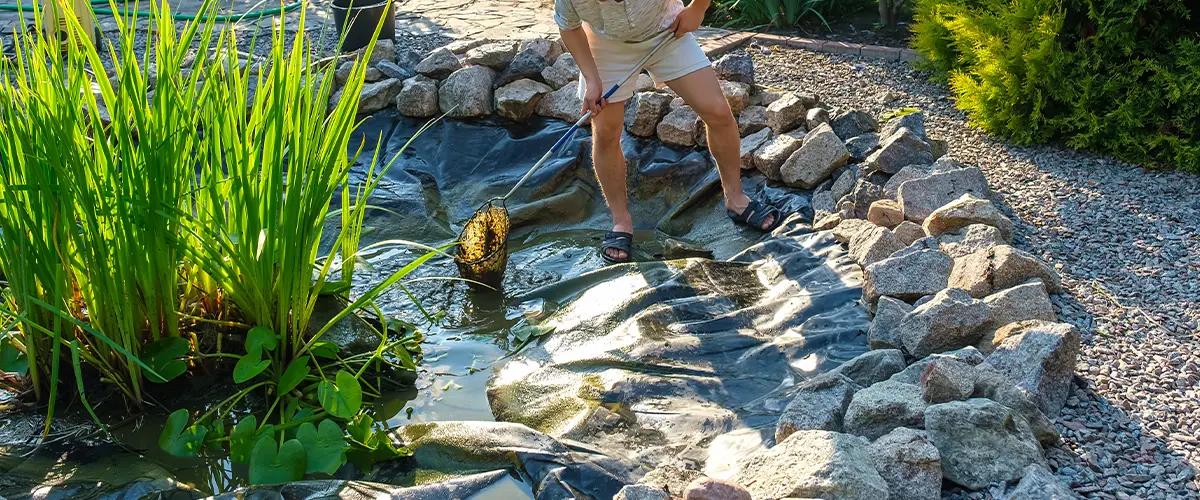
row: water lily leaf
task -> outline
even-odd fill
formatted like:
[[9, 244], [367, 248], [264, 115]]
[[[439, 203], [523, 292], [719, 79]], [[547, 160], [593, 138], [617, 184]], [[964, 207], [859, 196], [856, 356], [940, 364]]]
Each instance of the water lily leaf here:
[[178, 358], [186, 354], [190, 349], [190, 343], [182, 337], [167, 337], [144, 346], [139, 357], [143, 362], [152, 369], [154, 373], [147, 372], [146, 377], [149, 381], [157, 383], [164, 383], [181, 375], [187, 370], [186, 362]]
[[280, 378], [278, 389], [278, 394], [287, 394], [299, 385], [303, 381], [310, 371], [308, 366], [309, 356], [300, 356], [291, 362]]
[[337, 359], [337, 354], [340, 350], [339, 346], [329, 341], [320, 340], [316, 342], [310, 347], [310, 351], [313, 356], [326, 359]]
[[236, 383], [243, 383], [252, 379], [267, 369], [271, 363], [271, 359], [261, 359], [261, 355], [260, 351], [256, 350], [243, 355], [235, 365], [233, 373], [233, 378]]
[[209, 428], [199, 425], [188, 425], [190, 418], [187, 409], [180, 409], [173, 412], [168, 418], [159, 439], [159, 447], [170, 455], [182, 457], [191, 457], [196, 456], [203, 443]]
[[342, 429], [334, 422], [328, 419], [323, 419], [318, 427], [309, 422], [300, 425], [296, 433], [296, 439], [302, 443], [307, 454], [306, 474], [320, 472], [332, 474], [346, 461], [345, 453], [347, 446]]
[[250, 483], [256, 485], [285, 483], [302, 479], [305, 470], [306, 458], [306, 452], [304, 446], [300, 441], [293, 439], [285, 441], [282, 446], [277, 445], [276, 441], [271, 435], [265, 435], [258, 440], [251, 453], [249, 464], [249, 477]]
[[224, 420], [217, 418], [209, 427], [209, 431], [206, 436], [205, 446], [212, 450], [223, 450], [223, 445], [218, 439], [226, 437], [226, 432]]
[[550, 326], [532, 325], [522, 325], [511, 328], [511, 331], [515, 338], [523, 342], [531, 339], [549, 334], [555, 331], [555, 327]]
[[264, 349], [270, 351], [276, 349], [278, 345], [278, 337], [275, 332], [265, 327], [259, 326], [251, 329], [247, 334], [245, 346], [248, 353], [260, 352]]
[[372, 433], [367, 443], [356, 443], [346, 451], [346, 458], [360, 470], [370, 470], [374, 464], [411, 455], [411, 451], [406, 448], [394, 446], [388, 438], [377, 433]]
[[14, 373], [21, 376], [26, 376], [29, 366], [27, 355], [19, 349], [12, 343], [11, 334], [0, 334], [0, 372]]
[[325, 410], [330, 414], [339, 418], [348, 419], [354, 416], [360, 410], [362, 398], [361, 386], [355, 377], [345, 370], [339, 370], [334, 381], [324, 380], [318, 386], [318, 399]]
[[274, 426], [266, 423], [260, 430], [257, 426], [257, 418], [253, 415], [248, 415], [237, 423], [230, 434], [229, 440], [230, 446], [230, 457], [233, 462], [239, 464], [245, 464], [249, 462], [252, 450], [261, 437], [274, 435]]

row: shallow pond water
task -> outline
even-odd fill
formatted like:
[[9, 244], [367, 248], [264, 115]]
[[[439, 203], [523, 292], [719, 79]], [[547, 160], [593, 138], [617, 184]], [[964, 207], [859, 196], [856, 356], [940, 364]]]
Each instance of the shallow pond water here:
[[[630, 201], [636, 224], [634, 257], [642, 264], [606, 268], [595, 248], [610, 222], [585, 153], [590, 150], [586, 133], [575, 138], [566, 152], [545, 166], [507, 205], [512, 217], [511, 256], [502, 292], [474, 292], [461, 282], [437, 278], [458, 276], [453, 263], [443, 258], [420, 268], [406, 288], [437, 321], [431, 323], [401, 288], [388, 291], [379, 302], [385, 313], [419, 326], [426, 336], [416, 386], [386, 393], [373, 404], [376, 417], [394, 427], [423, 422], [494, 421], [497, 415], [637, 466], [667, 455], [694, 456], [671, 442], [691, 438], [747, 451], [768, 441], [767, 432], [797, 379], [818, 373], [865, 350], [865, 313], [852, 302], [858, 279], [832, 244], [798, 230], [773, 238], [733, 226], [725, 214], [715, 169], [706, 153], [665, 147], [654, 141], [626, 136]], [[386, 209], [369, 214], [363, 245], [400, 238], [436, 246], [453, 241], [460, 226], [484, 201], [504, 193], [568, 127], [561, 122], [538, 120], [525, 124], [443, 122], [416, 138], [388, 174], [372, 203]], [[208, 494], [228, 492], [245, 485], [246, 469], [223, 458], [183, 459], [168, 456], [156, 447], [164, 416], [150, 416], [115, 432], [132, 457], [152, 463], [179, 481]], [[420, 124], [387, 113], [370, 118], [359, 130], [367, 152], [380, 143], [387, 159], [410, 139]], [[360, 293], [421, 254], [397, 244], [370, 251], [354, 286]], [[746, 191], [811, 218], [805, 195], [767, 184], [760, 176], [746, 176]], [[512, 473], [476, 492], [472, 498], [533, 498], [532, 488]], [[578, 398], [562, 387], [605, 376], [597, 395]], [[552, 325], [557, 331], [525, 342], [521, 339], [534, 325]], [[590, 420], [637, 419], [643, 427], [595, 425]], [[555, 406], [547, 418], [545, 404], [522, 394], [543, 391]], [[680, 421], [680, 414], [692, 411], [708, 423]], [[522, 366], [546, 372], [545, 378], [520, 372]], [[706, 467], [718, 475], [722, 466], [710, 460]]]

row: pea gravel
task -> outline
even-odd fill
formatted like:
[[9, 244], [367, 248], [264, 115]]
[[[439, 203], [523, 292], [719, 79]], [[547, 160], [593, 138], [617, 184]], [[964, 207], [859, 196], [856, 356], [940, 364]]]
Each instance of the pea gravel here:
[[[1086, 498], [1200, 498], [1200, 446], [1200, 236], [1200, 176], [1180, 172], [1151, 171], [1106, 157], [1077, 152], [1063, 146], [1022, 147], [1007, 143], [968, 125], [965, 114], [956, 108], [949, 90], [904, 63], [814, 53], [798, 49], [753, 45], [743, 50], [754, 58], [757, 83], [762, 87], [818, 93], [827, 106], [842, 109], [857, 108], [879, 116], [896, 108], [913, 107], [925, 110], [929, 136], [948, 140], [950, 156], [982, 168], [1005, 211], [1016, 221], [1016, 245], [1041, 256], [1059, 270], [1068, 293], [1054, 298], [1061, 319], [1079, 327], [1084, 336], [1074, 391], [1056, 424], [1065, 438], [1061, 446], [1049, 452], [1050, 464], [1060, 479]], [[1000, 484], [979, 493], [948, 492], [950, 498], [996, 498], [1004, 491]]]

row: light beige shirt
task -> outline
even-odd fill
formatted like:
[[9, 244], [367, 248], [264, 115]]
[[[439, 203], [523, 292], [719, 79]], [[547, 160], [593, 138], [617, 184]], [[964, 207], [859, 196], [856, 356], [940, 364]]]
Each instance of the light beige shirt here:
[[684, 7], [682, 0], [555, 0], [555, 9], [554, 18], [559, 28], [565, 30], [577, 29], [585, 21], [594, 33], [605, 39], [624, 42], [640, 42], [651, 38], [669, 28]]

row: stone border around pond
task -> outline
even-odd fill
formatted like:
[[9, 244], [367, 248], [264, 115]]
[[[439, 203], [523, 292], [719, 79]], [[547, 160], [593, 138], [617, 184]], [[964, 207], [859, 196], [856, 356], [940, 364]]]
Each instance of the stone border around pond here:
[[[992, 193], [981, 170], [954, 160], [946, 142], [928, 136], [921, 111], [880, 118], [859, 110], [828, 108], [815, 93], [785, 92], [755, 86], [753, 61], [746, 55], [724, 55], [712, 64], [742, 132], [742, 166], [793, 188], [812, 190], [813, 229], [830, 233], [863, 269], [862, 304], [875, 316], [866, 334], [871, 351], [799, 384], [775, 428], [775, 445], [747, 457], [728, 481], [699, 477], [692, 464], [663, 464], [617, 498], [672, 498], [690, 491], [729, 490], [729, 498], [831, 497], [842, 498], [930, 498], [940, 496], [944, 480], [970, 490], [1007, 490], [1070, 498], [1073, 494], [1050, 475], [1043, 447], [1056, 445], [1060, 436], [1051, 419], [1060, 413], [1072, 382], [1081, 339], [1075, 327], [1058, 321], [1049, 295], [1063, 292], [1057, 272], [1035, 256], [1011, 246], [1013, 223], [991, 201]], [[519, 122], [537, 115], [573, 122], [579, 115], [578, 69], [556, 40], [536, 39], [521, 41], [458, 41], [423, 55], [398, 50], [387, 40], [377, 45], [359, 102], [364, 114], [391, 108], [416, 119], [445, 113], [464, 120], [497, 114]], [[677, 95], [641, 74], [625, 114], [626, 132], [681, 147], [704, 146], [704, 123]], [[757, 38], [744, 33], [714, 46], [716, 50]], [[343, 61], [334, 76], [341, 84], [353, 61]], [[830, 50], [852, 50], [842, 44]]]

